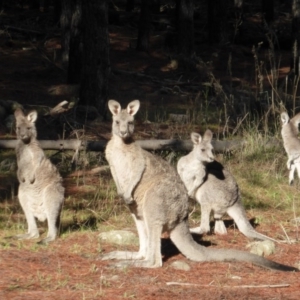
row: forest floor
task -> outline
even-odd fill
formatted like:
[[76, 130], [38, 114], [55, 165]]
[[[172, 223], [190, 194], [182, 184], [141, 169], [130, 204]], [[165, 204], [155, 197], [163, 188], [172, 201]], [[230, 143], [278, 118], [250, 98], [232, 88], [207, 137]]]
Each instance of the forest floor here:
[[[126, 224], [127, 229], [136, 232], [133, 222], [124, 218], [131, 218], [125, 206], [116, 199], [115, 204], [121, 212], [101, 222], [97, 229], [93, 226], [83, 229], [79, 227], [71, 227], [54, 242], [47, 246], [38, 246], [35, 241], [18, 241], [6, 239], [7, 233], [4, 229], [0, 233], [0, 299], [33, 299], [141, 299], [145, 300], [160, 299], [300, 299], [300, 278], [298, 273], [285, 273], [266, 270], [247, 263], [217, 262], [198, 263], [190, 261], [173, 248], [166, 237], [162, 237], [164, 260], [162, 268], [154, 269], [127, 268], [123, 269], [112, 268], [111, 262], [97, 260], [98, 252], [114, 250], [119, 247], [99, 242], [98, 233], [106, 228], [123, 229], [120, 225]], [[141, 114], [137, 123], [137, 133], [140, 138], [157, 138], [188, 137], [191, 129], [201, 132], [205, 129], [199, 125], [175, 124], [165, 122], [167, 112], [184, 113], [187, 105], [193, 105], [197, 92], [207, 76], [207, 68], [212, 68], [215, 75], [224, 85], [228, 84], [228, 59], [231, 52], [234, 84], [255, 85], [255, 71], [251, 46], [208, 46], [203, 44], [198, 54], [207, 64], [192, 72], [188, 72], [182, 67], [177, 68], [170, 64], [170, 57], [162, 43], [162, 36], [154, 35], [151, 41], [153, 48], [149, 53], [138, 53], [134, 48], [136, 37], [136, 29], [130, 25], [122, 26], [110, 25], [111, 50], [110, 55], [113, 74], [110, 83], [110, 97], [120, 101], [125, 105], [129, 100], [141, 99]], [[11, 29], [0, 34], [0, 100], [13, 100], [29, 108], [37, 105], [53, 107], [59, 102], [76, 96], [76, 89], [66, 90], [66, 72], [58, 61], [54, 60], [54, 49], [59, 48], [59, 37], [51, 36], [36, 39], [20, 31]], [[16, 178], [11, 172], [1, 172], [0, 195], [1, 210], [8, 212], [0, 221], [8, 227], [17, 220], [23, 224], [20, 230], [25, 230], [26, 226], [23, 214], [19, 207], [16, 197], [11, 198], [10, 194], [15, 195]], [[69, 176], [65, 178], [66, 201], [81, 202], [80, 198], [93, 197], [99, 183], [110, 180], [109, 173], [103, 176], [86, 174], [84, 179], [77, 180]], [[258, 231], [275, 237], [282, 231], [278, 221], [284, 222], [289, 234], [296, 235], [297, 230], [289, 221], [291, 217], [289, 211], [279, 211], [274, 208], [269, 210], [252, 209], [249, 218], [259, 214], [263, 220], [268, 220], [257, 227]], [[232, 226], [228, 228], [228, 236], [207, 235], [199, 242], [208, 247], [246, 250], [247, 239]], [[270, 255], [269, 259], [289, 265], [298, 265], [300, 260], [298, 244], [281, 243], [277, 245], [275, 253]], [[86, 124], [86, 134], [89, 139], [109, 139], [111, 122], [97, 119]], [[21, 10], [9, 20], [14, 23], [12, 27], [24, 28], [26, 21], [30, 23], [48, 15], [38, 12], [25, 12]], [[289, 69], [289, 53], [282, 51], [280, 74], [285, 75]], [[178, 260], [186, 262], [190, 267], [190, 271], [178, 270], [171, 267], [171, 263]], [[1, 139], [13, 138], [15, 133], [10, 131], [2, 124], [0, 129]], [[45, 138], [51, 137], [49, 128], [38, 133]], [[126, 249], [136, 249], [136, 246], [125, 246]]]

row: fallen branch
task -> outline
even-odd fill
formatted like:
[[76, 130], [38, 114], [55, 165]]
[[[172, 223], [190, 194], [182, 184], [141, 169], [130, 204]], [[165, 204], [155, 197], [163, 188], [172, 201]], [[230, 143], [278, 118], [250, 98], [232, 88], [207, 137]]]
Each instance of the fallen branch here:
[[90, 170], [82, 170], [76, 171], [68, 175], [68, 177], [78, 177], [86, 175], [94, 175], [99, 174], [99, 173], [108, 171], [110, 169], [109, 165], [104, 165], [106, 166], [102, 166], [94, 168]]
[[46, 33], [44, 32], [43, 32], [31, 29], [25, 28], [21, 28], [13, 26], [7, 25], [5, 27], [6, 30], [12, 30], [14, 31], [28, 33], [41, 35]]
[[[82, 151], [82, 150], [99, 152], [104, 151], [107, 143], [107, 141], [84, 141], [76, 139], [71, 139], [69, 140], [40, 140], [41, 147], [45, 150], [75, 150]], [[143, 149], [151, 151], [159, 150], [178, 151], [191, 151], [192, 147], [192, 142], [189, 140], [138, 140], [136, 141]], [[239, 149], [241, 149], [245, 143], [244, 141], [218, 141], [216, 140], [212, 142], [214, 147], [215, 152], [227, 152]], [[16, 147], [17, 140], [0, 140], [0, 149], [12, 149]]]
[[291, 286], [288, 284], [284, 284], [268, 285], [243, 285], [231, 286], [213, 285], [205, 285], [188, 283], [172, 282], [168, 282], [165, 284], [170, 285], [174, 285], [187, 286], [206, 287], [212, 287], [217, 288], [215, 287], [222, 288], [283, 288]]

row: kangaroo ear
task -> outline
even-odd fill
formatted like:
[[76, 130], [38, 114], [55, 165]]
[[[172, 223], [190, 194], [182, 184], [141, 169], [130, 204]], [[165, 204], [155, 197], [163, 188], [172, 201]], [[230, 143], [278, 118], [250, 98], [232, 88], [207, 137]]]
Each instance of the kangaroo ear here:
[[35, 122], [37, 119], [37, 111], [32, 111], [30, 112], [29, 112], [27, 116], [27, 120], [32, 123], [36, 123]]
[[127, 111], [129, 115], [134, 116], [138, 111], [140, 107], [140, 101], [138, 100], [134, 100], [130, 102], [127, 107]]
[[287, 124], [289, 121], [289, 117], [287, 113], [286, 112], [282, 112], [281, 114], [281, 118], [282, 124], [283, 125]]
[[111, 111], [112, 115], [114, 115], [114, 116], [120, 113], [121, 111], [121, 107], [120, 103], [115, 100], [109, 100], [108, 103], [109, 110]]
[[200, 134], [193, 132], [191, 134], [191, 141], [192, 141], [194, 145], [198, 145], [202, 140], [202, 138]]
[[204, 134], [203, 139], [204, 140], [210, 142], [211, 142], [213, 135], [212, 131], [208, 129], [207, 129]]
[[19, 108], [17, 108], [14, 113], [15, 118], [24, 117], [24, 115], [23, 111]]

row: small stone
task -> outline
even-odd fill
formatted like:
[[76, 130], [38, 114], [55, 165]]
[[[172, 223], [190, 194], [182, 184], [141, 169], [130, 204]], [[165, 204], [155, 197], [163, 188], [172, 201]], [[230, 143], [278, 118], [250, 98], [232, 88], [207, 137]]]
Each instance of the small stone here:
[[186, 262], [182, 261], [174, 261], [170, 266], [175, 269], [177, 270], [190, 271], [191, 268], [190, 267]]
[[247, 246], [247, 248], [250, 248], [250, 253], [252, 253], [261, 256], [267, 256], [274, 253], [275, 251], [275, 244], [274, 242], [269, 240], [264, 240], [266, 241], [258, 241], [250, 243]]
[[100, 233], [99, 236], [100, 241], [110, 243], [121, 245], [137, 245], [139, 241], [138, 240], [137, 236], [133, 233], [129, 231], [123, 230], [111, 230], [113, 231], [104, 232]]

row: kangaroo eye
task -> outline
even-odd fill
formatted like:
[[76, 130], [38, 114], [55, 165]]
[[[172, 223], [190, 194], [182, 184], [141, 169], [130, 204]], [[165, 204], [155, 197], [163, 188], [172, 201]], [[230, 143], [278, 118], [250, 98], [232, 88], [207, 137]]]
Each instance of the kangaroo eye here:
[[27, 127], [27, 130], [31, 130], [31, 127]]
[[205, 152], [205, 149], [201, 149], [202, 152]]
[[129, 124], [127, 125], [133, 125], [133, 122], [131, 121], [127, 123]]
[[120, 122], [118, 121], [115, 122], [118, 126]]

